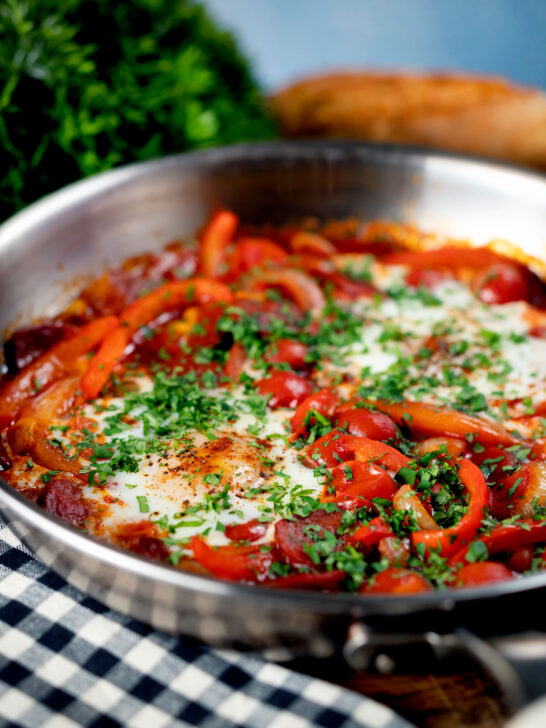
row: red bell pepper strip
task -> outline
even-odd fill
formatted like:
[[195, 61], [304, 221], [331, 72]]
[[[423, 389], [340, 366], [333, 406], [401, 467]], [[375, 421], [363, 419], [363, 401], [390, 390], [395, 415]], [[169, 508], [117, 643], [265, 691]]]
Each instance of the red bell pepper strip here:
[[480, 269], [506, 259], [485, 247], [467, 248], [452, 246], [446, 246], [435, 250], [419, 251], [402, 251], [390, 253], [382, 258], [384, 264], [407, 265], [416, 268], [435, 268], [454, 269], [463, 268]]
[[433, 436], [442, 437], [447, 436], [464, 439], [467, 434], [474, 434], [477, 441], [484, 445], [512, 445], [521, 444], [525, 442], [522, 438], [512, 434], [499, 424], [483, 420], [461, 412], [437, 407], [419, 402], [408, 402], [393, 403], [380, 400], [366, 402], [374, 405], [390, 416], [400, 425], [404, 424], [410, 427], [412, 434], [423, 436]]
[[274, 286], [283, 289], [302, 310], [307, 311], [320, 311], [325, 307], [326, 301], [325, 297], [320, 287], [313, 278], [303, 272], [291, 269], [280, 269], [276, 270], [269, 270], [261, 272], [256, 280], [266, 286]]
[[273, 550], [264, 551], [258, 546], [244, 546], [230, 545], [215, 547], [210, 546], [201, 536], [197, 535], [191, 539], [190, 546], [197, 561], [210, 572], [218, 577], [231, 580], [256, 582], [266, 578], [270, 566], [274, 560]]
[[27, 402], [20, 410], [18, 417], [22, 419], [28, 417], [36, 420], [40, 420], [49, 424], [58, 416], [67, 412], [70, 407], [77, 403], [78, 396], [80, 389], [80, 376], [74, 375], [60, 380], [52, 384], [42, 393]]
[[290, 246], [294, 253], [300, 253], [314, 255], [321, 258], [329, 258], [337, 252], [335, 246], [327, 239], [315, 233], [304, 231], [297, 231], [290, 241]]
[[[326, 388], [318, 391], [305, 398], [297, 408], [290, 421], [292, 432], [291, 440], [295, 440], [307, 431], [314, 423], [315, 419], [311, 413], [313, 409], [320, 414], [328, 418], [332, 416], [337, 406], [339, 400], [336, 394], [330, 389]], [[309, 417], [306, 423], [306, 418], [309, 413]]]
[[456, 552], [462, 544], [470, 542], [475, 536], [482, 521], [484, 509], [489, 500], [489, 492], [483, 475], [480, 469], [468, 460], [463, 460], [459, 466], [459, 476], [469, 495], [469, 503], [467, 511], [455, 525], [445, 529], [412, 532], [412, 542], [415, 547], [423, 544], [427, 552], [438, 549], [443, 557], [448, 556]]
[[7, 430], [7, 440], [12, 451], [17, 454], [29, 454], [35, 462], [51, 471], [69, 472], [79, 479], [86, 477], [78, 474], [82, 466], [79, 459], [72, 459], [66, 456], [61, 449], [48, 441], [51, 435], [48, 424], [31, 418], [22, 418]]
[[[523, 519], [515, 523], [496, 526], [490, 532], [475, 539], [473, 543], [481, 542], [485, 546], [489, 555], [504, 551], [513, 551], [522, 547], [541, 542], [546, 542], [546, 521], [537, 521], [530, 519]], [[454, 553], [450, 559], [450, 563], [454, 565], [464, 563], [472, 545], [470, 543]]]
[[351, 540], [361, 546], [368, 548], [378, 544], [384, 537], [395, 536], [390, 526], [384, 521], [382, 517], [377, 517], [370, 520], [368, 524], [360, 526], [351, 536]]
[[133, 303], [120, 315], [120, 325], [108, 335], [91, 361], [82, 379], [82, 392], [86, 399], [95, 399], [109, 378], [111, 373], [123, 356], [125, 349], [138, 329], [166, 311], [179, 309], [196, 301], [203, 304], [212, 301], [229, 303], [232, 299], [231, 291], [223, 283], [207, 278], [196, 278], [191, 280], [170, 282], [158, 288]]
[[204, 276], [211, 277], [217, 277], [221, 272], [221, 268], [224, 261], [226, 249], [232, 241], [234, 235], [238, 225], [238, 217], [232, 212], [225, 210], [221, 210], [215, 214], [205, 228], [201, 236], [200, 257], [200, 268]]
[[113, 316], [106, 316], [95, 320], [81, 327], [73, 336], [54, 345], [45, 353], [27, 367], [4, 386], [0, 395], [0, 430], [12, 423], [17, 417], [24, 405], [46, 387], [70, 374], [74, 369], [78, 359], [96, 347], [118, 324], [118, 319]]
[[373, 461], [386, 468], [396, 472], [402, 467], [409, 463], [410, 459], [394, 448], [379, 441], [363, 437], [348, 435], [339, 430], [332, 430], [331, 432], [321, 437], [307, 448], [306, 461], [310, 466], [324, 464], [328, 467], [335, 467], [342, 461], [348, 460]]

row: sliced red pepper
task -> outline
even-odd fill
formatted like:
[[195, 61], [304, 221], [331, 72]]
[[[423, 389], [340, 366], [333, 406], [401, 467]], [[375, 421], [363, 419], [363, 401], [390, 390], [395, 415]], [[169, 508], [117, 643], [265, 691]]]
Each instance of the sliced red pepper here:
[[305, 398], [297, 408], [290, 421], [293, 434], [291, 439], [296, 439], [308, 430], [315, 422], [315, 418], [311, 415], [306, 423], [306, 417], [313, 410], [326, 417], [331, 417], [335, 410], [339, 400], [337, 396], [331, 389], [326, 388], [316, 392]]
[[252, 582], [261, 581], [266, 578], [270, 567], [274, 560], [274, 552], [270, 550], [263, 550], [258, 546], [246, 546], [230, 545], [215, 547], [210, 546], [201, 536], [197, 535], [191, 539], [190, 546], [197, 561], [210, 572], [220, 578], [237, 581], [248, 581]]
[[489, 497], [488, 489], [483, 475], [478, 467], [466, 459], [459, 464], [459, 478], [469, 494], [469, 502], [468, 509], [456, 525], [443, 529], [412, 532], [412, 543], [416, 547], [422, 544], [428, 553], [434, 550], [439, 550], [442, 556], [448, 556], [456, 552], [462, 544], [470, 542], [475, 536], [481, 524], [484, 513], [484, 509], [488, 503]]
[[281, 269], [277, 270], [265, 271], [259, 274], [258, 281], [265, 286], [272, 286], [280, 288], [285, 291], [292, 300], [304, 311], [319, 311], [323, 309], [326, 304], [326, 299], [320, 287], [313, 278], [303, 272], [291, 269]]
[[505, 428], [496, 423], [487, 421], [458, 411], [441, 408], [419, 402], [408, 402], [394, 403], [378, 400], [368, 404], [373, 404], [389, 415], [400, 425], [404, 424], [408, 426], [413, 434], [423, 436], [447, 436], [464, 439], [469, 434], [473, 434], [476, 440], [485, 445], [508, 445], [523, 444], [525, 440], [508, 432]]
[[232, 212], [225, 210], [221, 210], [215, 214], [206, 226], [201, 236], [200, 257], [200, 267], [204, 276], [211, 277], [215, 277], [220, 274], [225, 257], [226, 249], [232, 241], [239, 222], [237, 216]]
[[107, 316], [95, 320], [79, 329], [73, 336], [56, 344], [5, 385], [0, 394], [0, 430], [8, 425], [16, 419], [24, 404], [46, 387], [73, 372], [79, 358], [93, 349], [114, 329], [118, 322], [117, 317]]
[[308, 447], [305, 462], [312, 467], [316, 467], [321, 464], [331, 467], [337, 466], [341, 461], [352, 460], [357, 460], [366, 462], [373, 461], [386, 468], [396, 472], [402, 467], [409, 463], [410, 459], [394, 448], [381, 442], [367, 438], [348, 435], [339, 430], [332, 430], [331, 432], [321, 437], [313, 444]]
[[75, 475], [80, 471], [81, 465], [78, 459], [72, 459], [66, 456], [60, 448], [49, 442], [51, 435], [48, 424], [32, 418], [28, 417], [19, 420], [7, 430], [7, 437], [10, 447], [14, 453], [30, 455], [35, 462], [51, 471], [71, 472]]
[[[475, 539], [473, 543], [482, 543], [486, 548], [489, 555], [504, 551], [512, 551], [528, 545], [546, 541], [546, 521], [535, 521], [531, 519], [523, 519], [513, 524], [496, 526], [490, 532]], [[473, 544], [468, 544], [454, 553], [450, 559], [451, 564], [466, 563], [466, 558]]]
[[223, 284], [215, 280], [204, 278], [197, 278], [189, 280], [169, 282], [131, 304], [120, 316], [120, 325], [109, 334], [92, 360], [82, 379], [82, 392], [86, 399], [93, 399], [97, 396], [108, 380], [114, 368], [122, 358], [125, 349], [138, 329], [156, 318], [163, 312], [180, 309], [196, 301], [202, 304], [212, 301], [229, 303], [232, 299], [231, 291]]
[[80, 386], [80, 378], [77, 376], [71, 376], [56, 382], [51, 385], [42, 393], [27, 402], [21, 409], [19, 413], [19, 419], [31, 417], [35, 420], [42, 420], [49, 424], [54, 421], [55, 417], [64, 414], [76, 402]]
[[290, 246], [293, 251], [298, 254], [302, 253], [309, 254], [319, 257], [329, 258], [337, 252], [335, 246], [325, 238], [315, 233], [304, 231], [297, 231], [290, 240]]

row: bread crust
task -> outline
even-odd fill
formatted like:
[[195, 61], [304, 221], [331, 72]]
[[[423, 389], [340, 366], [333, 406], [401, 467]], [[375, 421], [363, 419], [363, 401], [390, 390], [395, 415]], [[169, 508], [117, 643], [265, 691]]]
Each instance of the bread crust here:
[[539, 90], [514, 85], [503, 79], [447, 74], [427, 74], [349, 72], [323, 75], [301, 81], [282, 90], [271, 97], [271, 106], [283, 132], [289, 137], [311, 137], [344, 138], [435, 147], [506, 160], [546, 169], [546, 93]]

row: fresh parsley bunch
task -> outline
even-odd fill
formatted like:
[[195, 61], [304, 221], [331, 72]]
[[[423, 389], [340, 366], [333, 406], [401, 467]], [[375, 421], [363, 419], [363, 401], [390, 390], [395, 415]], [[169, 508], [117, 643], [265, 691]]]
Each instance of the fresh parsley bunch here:
[[272, 136], [273, 129], [254, 80], [231, 35], [219, 30], [199, 5], [184, 0], [5, 0], [0, 3], [0, 220], [34, 200], [76, 179], [125, 163], [189, 149]]

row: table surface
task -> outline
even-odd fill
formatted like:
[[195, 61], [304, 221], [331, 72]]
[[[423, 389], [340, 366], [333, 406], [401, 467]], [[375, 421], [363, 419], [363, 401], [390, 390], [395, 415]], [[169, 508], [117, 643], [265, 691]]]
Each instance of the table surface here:
[[420, 728], [502, 728], [511, 713], [504, 701], [500, 688], [490, 677], [462, 657], [444, 667], [439, 666], [434, 673], [380, 675], [368, 672], [355, 672], [341, 662], [304, 660], [293, 662], [293, 668], [361, 693], [386, 705]]

